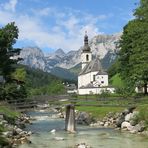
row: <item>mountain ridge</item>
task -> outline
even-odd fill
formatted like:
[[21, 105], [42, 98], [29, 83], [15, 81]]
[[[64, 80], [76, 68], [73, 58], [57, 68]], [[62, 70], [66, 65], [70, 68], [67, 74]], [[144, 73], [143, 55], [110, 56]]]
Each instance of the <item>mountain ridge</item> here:
[[[66, 73], [67, 77], [68, 75], [67, 71], [68, 72], [69, 71], [69, 79], [71, 77], [75, 79], [75, 76], [73, 75], [77, 75], [75, 72], [75, 74], [69, 70], [68, 69], [71, 69], [77, 65], [81, 63], [81, 55], [82, 47], [79, 49], [75, 51], [70, 51], [66, 53], [65, 53], [63, 49], [57, 49], [54, 53], [48, 54], [45, 55], [41, 49], [37, 47], [25, 47], [27, 48], [23, 48], [19, 56], [25, 60], [21, 61], [21, 64], [27, 65], [34, 68], [38, 68], [44, 71], [52, 73], [54, 76], [54, 74], [60, 76], [60, 73], [63, 75], [61, 72], [65, 73], [66, 71], [67, 75]], [[117, 33], [119, 34], [107, 35], [98, 35], [92, 38], [89, 42], [89, 44], [91, 48], [93, 57], [99, 56], [100, 59], [104, 69], [108, 69], [108, 68], [114, 61], [116, 57], [116, 52], [118, 52], [117, 43], [118, 43], [120, 39], [121, 33]], [[58, 71], [59, 69], [59, 73], [58, 75]]]

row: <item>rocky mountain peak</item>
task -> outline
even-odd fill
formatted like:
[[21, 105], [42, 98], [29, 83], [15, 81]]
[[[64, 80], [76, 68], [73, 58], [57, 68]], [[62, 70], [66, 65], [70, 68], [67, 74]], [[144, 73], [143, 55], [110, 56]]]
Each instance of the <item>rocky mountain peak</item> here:
[[[24, 59], [21, 63], [27, 65], [28, 65], [31, 67], [38, 68], [48, 72], [51, 72], [51, 70], [57, 67], [68, 69], [69, 69], [75, 66], [81, 62], [81, 52], [82, 52], [81, 48], [75, 51], [70, 51], [67, 53], [66, 53], [61, 49], [57, 49], [55, 52], [45, 56], [44, 55], [41, 49], [37, 47], [25, 47], [21, 52], [20, 57]], [[116, 56], [116, 51], [119, 50], [116, 45], [119, 41], [120, 39], [121, 33], [116, 33], [118, 34], [108, 35], [98, 35], [92, 38], [89, 43], [90, 46], [92, 51], [93, 57], [99, 56], [103, 66], [106, 68], [108, 68], [113, 61], [115, 60]], [[83, 42], [82, 45], [83, 47]]]
[[95, 55], [99, 55], [100, 59], [103, 59], [108, 52], [113, 53], [114, 53], [118, 50], [120, 50], [116, 48], [118, 47], [116, 46], [120, 39], [121, 34], [119, 32], [118, 34], [108, 35], [98, 35], [91, 39], [90, 42], [90, 46], [92, 50], [94, 56]]
[[60, 57], [63, 57], [65, 54], [65, 52], [60, 48], [56, 50], [54, 54]]
[[37, 47], [24, 47], [26, 48], [22, 48], [20, 55], [21, 59], [22, 58], [24, 59], [19, 63], [26, 65], [27, 65], [34, 68], [38, 68], [42, 70], [46, 69], [45, 68], [45, 58], [43, 53], [41, 49]]
[[20, 56], [35, 56], [44, 57], [44, 55], [41, 49], [37, 47], [25, 47], [23, 48], [22, 49], [22, 50], [20, 54], [22, 55]]

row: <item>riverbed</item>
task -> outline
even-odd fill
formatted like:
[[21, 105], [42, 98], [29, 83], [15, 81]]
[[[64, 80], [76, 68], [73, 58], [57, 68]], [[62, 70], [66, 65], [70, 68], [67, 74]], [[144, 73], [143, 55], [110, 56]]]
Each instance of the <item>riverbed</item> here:
[[[74, 148], [75, 145], [81, 143], [85, 143], [93, 148], [148, 148], [148, 138], [140, 135], [129, 134], [128, 132], [122, 132], [118, 130], [116, 130], [112, 128], [95, 128], [87, 126], [81, 126], [77, 125], [77, 132], [72, 134], [68, 133], [64, 130], [65, 122], [63, 119], [56, 119], [52, 118], [52, 117], [54, 113], [52, 112], [47, 111], [43, 112], [38, 111], [35, 111], [31, 112], [26, 113], [36, 119], [32, 122], [34, 123], [30, 125], [27, 125], [26, 130], [31, 131], [35, 134], [30, 135], [30, 140], [33, 142], [30, 144], [24, 144], [19, 146], [19, 148]], [[56, 131], [52, 133], [51, 132], [54, 128]], [[62, 140], [57, 140], [57, 138], [61, 139]]]

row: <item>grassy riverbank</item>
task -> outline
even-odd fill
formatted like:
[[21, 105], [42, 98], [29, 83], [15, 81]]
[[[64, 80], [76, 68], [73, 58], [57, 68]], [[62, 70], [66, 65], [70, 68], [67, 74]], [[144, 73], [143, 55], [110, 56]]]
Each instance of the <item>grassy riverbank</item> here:
[[[146, 113], [148, 113], [148, 96], [144, 96], [140, 98], [108, 98], [102, 99], [104, 98], [98, 99], [94, 98], [92, 99], [88, 99], [89, 97], [87, 99], [82, 97], [78, 98], [78, 102], [75, 104], [79, 104], [81, 106], [78, 106], [75, 108], [81, 111], [84, 111], [92, 113], [93, 116], [98, 118], [102, 118], [104, 116], [109, 112], [120, 112], [126, 108], [130, 107], [131, 106], [135, 106], [138, 111], [140, 111], [143, 117], [141, 118], [146, 118]], [[86, 105], [93, 105], [91, 106], [84, 106]], [[144, 112], [144, 110], [147, 111], [147, 112]]]
[[120, 112], [124, 110], [124, 108], [122, 107], [100, 107], [90, 106], [92, 107], [88, 106], [77, 106], [76, 109], [80, 111], [84, 111], [90, 113], [94, 118], [98, 119], [102, 119], [106, 114], [110, 112], [115, 112], [113, 113], [117, 112]]
[[[140, 112], [140, 116], [142, 116], [137, 118], [140, 118], [136, 120], [148, 120], [147, 114], [146, 113], [148, 112], [148, 96], [136, 97], [123, 98], [118, 96], [110, 97], [99, 97], [95, 95], [88, 95], [86, 96], [74, 96], [71, 100], [61, 101], [49, 102], [50, 104], [63, 105], [70, 104], [74, 104], [76, 105], [76, 109], [80, 111], [84, 111], [92, 114], [92, 116], [98, 119], [103, 118], [107, 113], [112, 112], [117, 113], [115, 112], [120, 112], [129, 107], [133, 106], [137, 107], [135, 108]], [[144, 112], [144, 110], [147, 111], [147, 112]]]
[[9, 106], [1, 105], [0, 106], [0, 113], [5, 114], [7, 116], [11, 118], [15, 118], [19, 116], [21, 114], [19, 112], [15, 111], [14, 110], [14, 109]]
[[[7, 118], [8, 121], [12, 123], [14, 122], [15, 118], [19, 116], [21, 114], [19, 112], [15, 111], [14, 110], [14, 109], [9, 106], [4, 104], [5, 103], [0, 102], [0, 114], [2, 114], [6, 117], [4, 118]], [[9, 144], [7, 140], [1, 136], [2, 132], [7, 131], [6, 127], [5, 129], [0, 123], [0, 146], [4, 146]]]

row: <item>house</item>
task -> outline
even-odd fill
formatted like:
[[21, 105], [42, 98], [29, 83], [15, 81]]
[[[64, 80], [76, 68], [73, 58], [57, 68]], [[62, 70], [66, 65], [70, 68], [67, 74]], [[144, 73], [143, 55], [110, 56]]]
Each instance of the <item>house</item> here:
[[103, 69], [100, 61], [98, 57], [97, 57], [94, 59], [92, 59], [92, 52], [90, 47], [88, 43], [88, 38], [87, 34], [85, 34], [84, 39], [84, 45], [82, 49], [81, 58], [82, 63], [81, 72], [79, 73], [78, 80], [78, 93], [79, 95], [94, 94], [101, 94], [103, 92], [107, 92], [114, 93], [114, 88], [109, 86], [108, 81], [108, 76], [107, 72]]

